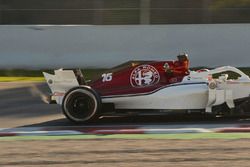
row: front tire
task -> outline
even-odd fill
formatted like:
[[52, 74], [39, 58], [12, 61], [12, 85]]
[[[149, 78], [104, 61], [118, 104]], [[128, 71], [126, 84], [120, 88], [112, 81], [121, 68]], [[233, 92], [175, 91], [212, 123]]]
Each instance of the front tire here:
[[91, 121], [95, 120], [98, 116], [98, 111], [100, 111], [101, 105], [101, 99], [99, 95], [94, 90], [89, 87], [85, 86], [81, 86], [83, 87], [77, 87], [69, 90], [65, 95], [63, 99], [62, 105], [62, 109], [65, 116], [71, 121], [77, 123], [82, 123]]

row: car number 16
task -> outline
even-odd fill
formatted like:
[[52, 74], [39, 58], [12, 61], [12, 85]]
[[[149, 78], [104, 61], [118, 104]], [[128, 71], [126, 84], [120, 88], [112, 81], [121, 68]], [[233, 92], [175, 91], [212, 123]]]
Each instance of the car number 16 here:
[[102, 74], [102, 79], [103, 77], [102, 82], [104, 82], [112, 81], [112, 73], [104, 73], [106, 74]]

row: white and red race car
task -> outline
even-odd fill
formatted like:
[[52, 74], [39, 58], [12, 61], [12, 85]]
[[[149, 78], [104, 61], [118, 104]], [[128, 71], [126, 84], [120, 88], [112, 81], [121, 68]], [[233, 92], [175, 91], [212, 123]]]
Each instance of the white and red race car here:
[[[93, 120], [107, 113], [115, 114], [124, 113], [147, 114], [158, 113], [162, 114], [172, 112], [185, 111], [189, 113], [195, 112], [199, 112], [219, 114], [225, 114], [231, 111], [240, 112], [247, 111], [249, 105], [250, 85], [250, 77], [235, 67], [226, 66], [210, 70], [189, 71], [188, 66], [188, 60], [180, 56], [178, 61], [146, 61], [139, 63], [130, 62], [116, 68], [113, 68], [104, 73], [96, 80], [86, 83], [80, 70], [66, 70], [62, 69], [56, 70], [54, 75], [46, 73], [43, 73], [50, 88], [52, 93], [51, 100], [62, 106], [63, 113], [71, 121], [79, 123]], [[238, 75], [238, 79], [229, 80], [227, 72], [232, 72]], [[213, 78], [214, 74], [219, 74], [219, 77]]]

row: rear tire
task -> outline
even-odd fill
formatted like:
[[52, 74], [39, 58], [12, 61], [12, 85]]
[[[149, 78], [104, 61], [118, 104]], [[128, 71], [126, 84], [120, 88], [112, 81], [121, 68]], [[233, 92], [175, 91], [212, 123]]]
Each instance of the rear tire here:
[[100, 111], [101, 105], [101, 99], [99, 95], [94, 90], [89, 87], [85, 86], [81, 86], [83, 87], [78, 87], [70, 89], [65, 95], [63, 99], [62, 105], [62, 109], [65, 116], [71, 121], [77, 123], [82, 123], [92, 121], [98, 118], [98, 111]]

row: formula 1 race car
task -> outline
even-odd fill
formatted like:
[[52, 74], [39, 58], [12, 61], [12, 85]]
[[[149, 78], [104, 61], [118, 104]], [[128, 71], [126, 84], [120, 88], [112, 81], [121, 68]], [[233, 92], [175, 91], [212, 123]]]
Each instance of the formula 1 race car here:
[[[170, 112], [189, 112], [187, 113], [198, 112], [212, 114], [224, 114], [234, 112], [242, 113], [247, 111], [249, 106], [250, 84], [250, 79], [245, 73], [234, 67], [226, 66], [210, 70], [206, 69], [201, 69], [197, 71], [189, 71], [189, 61], [187, 55], [179, 55], [177, 61], [155, 61], [129, 62], [111, 69], [101, 74], [99, 78], [93, 81], [87, 82], [79, 69], [71, 70], [62, 69], [56, 70], [54, 75], [43, 73], [50, 88], [52, 93], [50, 97], [50, 101], [61, 105], [63, 112], [68, 119], [74, 122], [80, 123], [88, 121], [92, 121], [101, 116], [107, 114], [131, 113], [134, 114], [164, 114]], [[228, 71], [238, 75], [237, 79], [228, 79]]]

